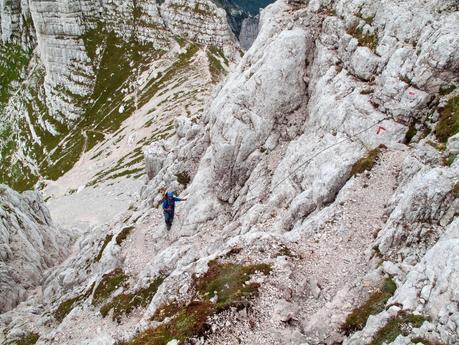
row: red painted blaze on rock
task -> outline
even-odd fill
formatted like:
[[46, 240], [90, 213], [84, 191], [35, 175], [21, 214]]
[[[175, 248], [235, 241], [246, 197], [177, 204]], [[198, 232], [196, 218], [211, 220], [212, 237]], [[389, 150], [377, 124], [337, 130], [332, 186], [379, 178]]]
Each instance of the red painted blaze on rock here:
[[377, 133], [379, 136], [379, 134], [384, 132], [385, 131], [387, 130], [383, 127], [381, 126], [380, 125], [377, 129]]

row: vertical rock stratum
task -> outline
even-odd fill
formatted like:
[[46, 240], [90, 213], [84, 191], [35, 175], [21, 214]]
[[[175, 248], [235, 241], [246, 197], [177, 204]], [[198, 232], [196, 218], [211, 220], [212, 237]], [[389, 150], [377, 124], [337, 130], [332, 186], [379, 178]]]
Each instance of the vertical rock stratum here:
[[[79, 27], [66, 27], [71, 47], [82, 46], [63, 58], [57, 67], [37, 53], [18, 74], [25, 84], [33, 80], [33, 73], [24, 74], [35, 61], [43, 73], [42, 99], [65, 96], [68, 92], [56, 89], [53, 68], [68, 72], [67, 61], [78, 70], [104, 71], [111, 86], [120, 60], [132, 65], [127, 77], [142, 87], [122, 83], [123, 97], [117, 100], [112, 88], [104, 97], [117, 105], [114, 113], [102, 103], [103, 114], [133, 112], [112, 135], [106, 127], [74, 127], [82, 136], [85, 149], [77, 164], [45, 191], [51, 198], [48, 205], [68, 199], [55, 197], [51, 189], [68, 184], [71, 176], [83, 176], [93, 194], [106, 192], [126, 170], [147, 176], [139, 194], [124, 211], [101, 224], [81, 229], [72, 254], [62, 263], [48, 270], [26, 301], [0, 315], [0, 343], [63, 344], [180, 344], [404, 345], [435, 344], [454, 345], [459, 343], [459, 220], [459, 9], [455, 1], [279, 0], [261, 11], [258, 36], [242, 58], [228, 16], [241, 2], [166, 1], [160, 2], [103, 2], [97, 7], [89, 1], [57, 6], [65, 18]], [[121, 47], [131, 37], [142, 37], [139, 47], [168, 45], [168, 50], [144, 65], [131, 48], [119, 61], [110, 46]], [[7, 22], [2, 11], [2, 33], [22, 42], [40, 40], [40, 33], [26, 30], [19, 15]], [[174, 226], [167, 232], [159, 205], [165, 190], [189, 199], [177, 205]], [[93, 200], [77, 190], [72, 208], [92, 207]], [[52, 8], [54, 2], [31, 1], [31, 16]], [[123, 150], [118, 140], [121, 134], [135, 144], [135, 155]], [[38, 237], [58, 231], [48, 223], [37, 230]], [[91, 130], [105, 137], [89, 148]], [[30, 215], [32, 211], [15, 207], [9, 213]], [[12, 6], [7, 13], [22, 13], [26, 6]], [[91, 120], [94, 115], [72, 113], [79, 118]], [[117, 62], [106, 71], [104, 59]], [[122, 16], [132, 4], [134, 16]], [[211, 73], [216, 59], [219, 63], [218, 74]], [[67, 89], [76, 81], [61, 80]], [[104, 98], [95, 98], [93, 108]], [[38, 43], [40, 54], [47, 51]], [[190, 91], [194, 96], [180, 97]]]

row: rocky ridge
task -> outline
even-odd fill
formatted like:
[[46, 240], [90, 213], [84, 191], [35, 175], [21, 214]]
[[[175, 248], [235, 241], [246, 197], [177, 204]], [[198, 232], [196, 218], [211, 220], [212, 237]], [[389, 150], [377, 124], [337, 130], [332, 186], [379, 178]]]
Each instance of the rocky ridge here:
[[[198, 122], [180, 116], [174, 121], [175, 133], [171, 138], [157, 141], [145, 150], [148, 181], [131, 208], [108, 225], [91, 230], [78, 241], [80, 252], [50, 273], [43, 286], [44, 294], [35, 296], [0, 318], [8, 341], [29, 334], [37, 334], [37, 344], [114, 344], [118, 342], [136, 344], [161, 337], [160, 344], [187, 339], [193, 343], [226, 344], [337, 344], [457, 344], [458, 340], [457, 267], [457, 230], [459, 165], [458, 134], [444, 128], [444, 121], [456, 121], [459, 14], [453, 2], [393, 1], [278, 1], [261, 13], [259, 37], [214, 95]], [[218, 286], [204, 294], [200, 283], [212, 273], [226, 280], [223, 272], [237, 276], [237, 269], [258, 265], [239, 289], [254, 288], [259, 291], [234, 305], [224, 303], [232, 285]], [[123, 296], [144, 296], [142, 290], [160, 278], [161, 283], [147, 301], [116, 318], [117, 306], [104, 313], [104, 305], [98, 304], [100, 290], [112, 275], [121, 278], [103, 302], [109, 304]], [[176, 221], [170, 233], [164, 229], [158, 204], [166, 188], [190, 199], [178, 207]], [[189, 314], [204, 318], [204, 324], [183, 333], [173, 327]], [[42, 312], [30, 313], [32, 307]]]

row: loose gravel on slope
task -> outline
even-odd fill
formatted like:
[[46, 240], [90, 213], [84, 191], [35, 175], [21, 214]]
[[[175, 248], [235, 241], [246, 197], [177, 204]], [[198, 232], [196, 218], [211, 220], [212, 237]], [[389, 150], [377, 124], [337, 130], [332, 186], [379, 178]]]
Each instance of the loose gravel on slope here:
[[[396, 178], [404, 157], [403, 151], [386, 151], [381, 156], [378, 163], [371, 172], [366, 172], [358, 176], [344, 187], [342, 200], [330, 205], [327, 218], [323, 219], [319, 229], [312, 237], [309, 232], [295, 242], [287, 244], [293, 257], [285, 256], [275, 257], [283, 247], [274, 243], [261, 243], [257, 246], [245, 250], [240, 255], [249, 255], [249, 260], [259, 260], [261, 255], [267, 260], [272, 259], [276, 264], [272, 276], [263, 281], [260, 296], [248, 316], [243, 313], [233, 312], [231, 317], [221, 316], [217, 318], [218, 329], [205, 343], [210, 345], [237, 344], [298, 344], [305, 340], [312, 344], [317, 344], [319, 340], [314, 334], [301, 335], [300, 330], [306, 333], [309, 324], [328, 321], [319, 319], [326, 308], [334, 308], [332, 300], [345, 286], [351, 286], [368, 272], [372, 244], [375, 232], [382, 226], [386, 204], [392, 195], [396, 185]], [[284, 321], [278, 320], [291, 308], [291, 319]]]

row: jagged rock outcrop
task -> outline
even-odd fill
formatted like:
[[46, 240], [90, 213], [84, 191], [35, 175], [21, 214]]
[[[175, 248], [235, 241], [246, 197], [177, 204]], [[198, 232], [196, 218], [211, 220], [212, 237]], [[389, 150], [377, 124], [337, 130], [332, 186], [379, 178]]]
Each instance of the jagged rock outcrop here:
[[[442, 162], [436, 150], [428, 145], [422, 146], [413, 151], [411, 156], [407, 158], [400, 173], [400, 184], [394, 198], [388, 206], [388, 213], [389, 217], [378, 239], [380, 252], [388, 257], [393, 256], [408, 264], [416, 263], [424, 256], [426, 249], [432, 247], [445, 230], [446, 226], [459, 214], [459, 201], [453, 191], [458, 177], [459, 172], [456, 166], [442, 166]], [[417, 248], [421, 252], [416, 252], [413, 248]]]
[[254, 17], [249, 17], [243, 20], [239, 37], [239, 41], [242, 49], [247, 50], [251, 47], [256, 38], [258, 34], [259, 20], [259, 15], [258, 15]]
[[45, 271], [59, 263], [69, 252], [69, 243], [70, 237], [68, 231], [53, 225], [49, 212], [40, 196], [36, 193], [28, 192], [21, 195], [1, 184], [0, 189], [0, 205], [1, 209], [0, 236], [0, 288], [2, 292], [0, 300], [0, 313], [7, 311], [26, 299], [29, 292], [41, 283], [45, 277]]
[[345, 344], [366, 344], [374, 337], [375, 333], [387, 323], [389, 319], [394, 318], [404, 312], [414, 312], [424, 317], [420, 326], [416, 329], [407, 331], [405, 335], [401, 335], [395, 339], [393, 344], [409, 344], [414, 343], [414, 339], [420, 339], [434, 343], [455, 344], [459, 339], [457, 331], [458, 327], [459, 313], [457, 300], [459, 296], [457, 296], [458, 272], [457, 268], [459, 256], [457, 243], [459, 227], [457, 218], [446, 227], [444, 234], [439, 239], [427, 252], [420, 262], [414, 266], [405, 266], [403, 273], [403, 282], [389, 302], [392, 307], [371, 319], [363, 330], [353, 335]]
[[[176, 118], [172, 137], [156, 141], [144, 150], [148, 177], [139, 201], [110, 224], [85, 235], [80, 241], [81, 254], [52, 271], [45, 283], [41, 308], [52, 313], [32, 316], [24, 305], [4, 315], [0, 325], [9, 329], [8, 339], [16, 339], [21, 330], [40, 333], [40, 343], [92, 344], [162, 337], [171, 329], [176, 332], [167, 339], [191, 339], [208, 344], [355, 344], [384, 343], [401, 344], [436, 341], [449, 345], [457, 344], [457, 231], [459, 163], [454, 153], [456, 139], [454, 130], [440, 140], [439, 132], [458, 94], [458, 12], [453, 2], [389, 1], [278, 1], [261, 13], [259, 34], [254, 44], [214, 94], [200, 119]], [[165, 231], [159, 203], [165, 190], [173, 190], [189, 199], [176, 207], [176, 220], [170, 232]], [[145, 287], [160, 276], [161, 283], [144, 304], [131, 302], [143, 298]], [[175, 326], [191, 315], [197, 328], [183, 333]], [[117, 278], [103, 297], [97, 297], [111, 275]], [[231, 305], [231, 298], [243, 294], [252, 297]], [[253, 263], [259, 265], [253, 274], [243, 270]], [[347, 319], [356, 312], [359, 323]], [[201, 279], [218, 279], [207, 284]], [[46, 322], [56, 327], [44, 328]]]
[[172, 33], [181, 37], [185, 37], [195, 41], [207, 44], [213, 44], [225, 47], [233, 43], [235, 38], [226, 19], [226, 12], [222, 9], [216, 6], [212, 1], [194, 0], [166, 0], [161, 7], [161, 15], [164, 21], [165, 25]]

